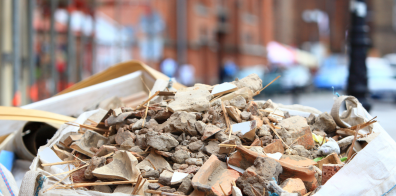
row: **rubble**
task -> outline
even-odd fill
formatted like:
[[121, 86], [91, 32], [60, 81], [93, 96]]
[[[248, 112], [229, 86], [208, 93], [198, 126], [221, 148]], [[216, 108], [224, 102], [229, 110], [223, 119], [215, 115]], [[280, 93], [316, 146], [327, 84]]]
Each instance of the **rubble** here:
[[[247, 195], [254, 196], [275, 193], [279, 195], [303, 195], [315, 190], [319, 185], [323, 184], [343, 166], [338, 153], [345, 157], [346, 150], [353, 144], [354, 136], [340, 135], [333, 117], [326, 113], [301, 116], [283, 110], [270, 99], [264, 102], [252, 100], [262, 89], [262, 81], [255, 73], [245, 78], [229, 83], [225, 83], [214, 86], [198, 85], [179, 90], [175, 92], [161, 86], [147, 101], [135, 108], [124, 107], [111, 109], [106, 117], [94, 128], [87, 128], [78, 132], [65, 134], [53, 150], [64, 161], [75, 160], [75, 156], [85, 161], [78, 162], [75, 166], [85, 167], [71, 173], [73, 183], [86, 182], [97, 182], [90, 189], [105, 193], [122, 193], [138, 195], [158, 194], [209, 195]], [[105, 182], [120, 182], [123, 181], [136, 181], [136, 184], [101, 185]], [[327, 156], [319, 161], [322, 155]]]
[[282, 189], [290, 193], [297, 193], [302, 196], [306, 194], [307, 192], [307, 191], [304, 184], [302, 180], [298, 178], [288, 178], [280, 185]]
[[115, 152], [112, 162], [102, 167], [97, 168], [94, 170], [92, 172], [94, 176], [100, 179], [110, 179], [127, 180], [131, 181], [132, 180], [136, 180], [137, 178], [140, 174], [140, 172], [136, 166], [138, 163], [138, 161], [135, 156], [134, 156], [129, 152], [120, 150], [120, 151]]
[[177, 146], [179, 143], [177, 140], [168, 133], [160, 134], [155, 133], [154, 131], [151, 131], [146, 134], [146, 139], [147, 145], [148, 145], [158, 150], [161, 150], [168, 151], [173, 148]]
[[343, 164], [323, 164], [322, 175], [322, 185], [323, 185], [334, 175], [343, 167]]
[[327, 133], [332, 133], [336, 131], [336, 124], [334, 120], [331, 115], [326, 112], [320, 114], [319, 115], [315, 120], [315, 122], [312, 127], [312, 130], [322, 130]]

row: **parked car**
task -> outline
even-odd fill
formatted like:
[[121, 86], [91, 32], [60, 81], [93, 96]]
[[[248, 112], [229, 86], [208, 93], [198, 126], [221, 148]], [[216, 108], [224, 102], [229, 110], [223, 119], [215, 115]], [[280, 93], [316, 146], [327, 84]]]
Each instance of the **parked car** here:
[[[394, 70], [388, 61], [382, 58], [367, 57], [366, 61], [368, 77], [368, 86], [370, 93], [373, 98], [388, 98], [390, 97], [396, 100], [396, 75]], [[340, 57], [331, 57], [325, 60], [323, 65], [319, 69], [314, 79], [314, 84], [317, 88], [324, 89], [330, 89], [333, 87], [337, 90], [345, 90], [346, 88], [349, 72], [347, 63], [336, 63], [338, 62], [333, 60]]]

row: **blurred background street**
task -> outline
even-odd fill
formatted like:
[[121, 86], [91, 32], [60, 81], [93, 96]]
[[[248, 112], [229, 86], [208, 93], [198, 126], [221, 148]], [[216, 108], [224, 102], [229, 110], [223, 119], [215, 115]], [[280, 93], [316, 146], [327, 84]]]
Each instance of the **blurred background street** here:
[[[9, 106], [21, 106], [48, 98], [76, 83], [119, 63], [131, 60], [141, 61], [188, 86], [195, 83], [216, 84], [244, 77], [254, 72], [263, 79], [263, 87], [279, 75], [283, 76], [267, 88], [258, 99], [271, 99], [275, 102], [286, 104], [300, 104], [314, 107], [322, 111], [330, 111], [336, 92], [340, 94], [352, 94], [366, 98], [371, 106], [371, 114], [378, 117], [379, 123], [396, 139], [396, 129], [392, 121], [396, 113], [396, 1], [392, 0], [303, 0], [101, 0], [1, 0], [0, 8], [0, 105]], [[357, 56], [351, 53], [353, 46], [355, 52], [360, 46], [362, 56]], [[361, 82], [355, 85], [349, 79]]]

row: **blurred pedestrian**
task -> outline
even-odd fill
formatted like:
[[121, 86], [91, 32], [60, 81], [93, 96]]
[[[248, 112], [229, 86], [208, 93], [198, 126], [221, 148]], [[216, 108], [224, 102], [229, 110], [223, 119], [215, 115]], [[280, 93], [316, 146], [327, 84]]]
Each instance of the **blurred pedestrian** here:
[[192, 65], [188, 64], [185, 64], [181, 66], [179, 70], [179, 82], [187, 86], [191, 86], [195, 83], [195, 79], [194, 75], [195, 73], [195, 69]]
[[220, 78], [221, 82], [229, 82], [234, 80], [236, 75], [238, 71], [238, 67], [233, 61], [228, 59], [228, 60], [224, 61], [226, 62], [221, 67], [220, 74]]
[[178, 66], [176, 61], [174, 59], [170, 58], [165, 58], [160, 64], [160, 68], [161, 72], [165, 74], [166, 75], [171, 78], [175, 76]]

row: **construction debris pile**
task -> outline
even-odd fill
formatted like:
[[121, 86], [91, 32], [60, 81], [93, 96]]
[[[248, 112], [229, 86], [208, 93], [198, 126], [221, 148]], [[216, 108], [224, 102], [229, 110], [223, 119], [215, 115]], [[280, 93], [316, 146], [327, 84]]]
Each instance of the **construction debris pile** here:
[[[82, 125], [79, 133], [63, 135], [57, 144], [51, 148], [64, 161], [60, 163], [42, 164], [46, 166], [57, 164], [72, 164], [77, 168], [69, 171], [72, 184], [57, 183], [50, 189], [87, 189], [105, 193], [141, 195], [241, 195], [257, 196], [290, 195], [311, 195], [343, 166], [345, 159], [350, 159], [353, 152], [349, 150], [356, 137], [356, 127], [348, 129], [339, 129], [332, 116], [327, 113], [305, 117], [293, 115], [279, 109], [277, 105], [270, 100], [264, 101], [254, 101], [253, 97], [263, 90], [262, 81], [255, 73], [242, 79], [213, 86], [199, 84], [174, 92], [169, 85], [154, 85], [161, 88], [135, 109], [124, 107], [111, 109], [99, 124]], [[367, 126], [376, 121], [372, 121], [361, 126]]]

